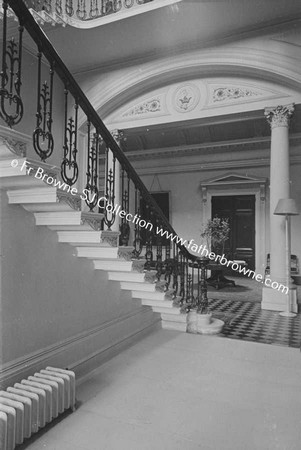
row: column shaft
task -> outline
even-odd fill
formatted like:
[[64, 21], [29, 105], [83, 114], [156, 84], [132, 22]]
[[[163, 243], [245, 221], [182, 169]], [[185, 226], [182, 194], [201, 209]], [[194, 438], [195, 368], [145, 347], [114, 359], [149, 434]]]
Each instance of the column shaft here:
[[[286, 286], [287, 282], [286, 263], [286, 236], [285, 217], [274, 215], [274, 211], [280, 198], [290, 198], [290, 173], [289, 142], [289, 122], [294, 110], [294, 105], [278, 106], [275, 108], [266, 108], [265, 115], [271, 127], [271, 151], [270, 174], [270, 226], [269, 230], [270, 240], [270, 277], [272, 285], [275, 281], [274, 287], [277, 283]], [[286, 310], [287, 299], [287, 295], [279, 290], [264, 286], [262, 300], [262, 308], [271, 310], [282, 311]], [[297, 308], [295, 292], [293, 310]], [[289, 295], [292, 296], [291, 289]]]

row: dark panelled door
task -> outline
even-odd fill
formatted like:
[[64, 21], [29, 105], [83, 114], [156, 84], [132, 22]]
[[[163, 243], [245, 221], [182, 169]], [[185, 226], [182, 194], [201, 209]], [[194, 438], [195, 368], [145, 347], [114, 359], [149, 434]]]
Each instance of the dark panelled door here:
[[243, 195], [241, 196], [216, 196], [212, 197], [212, 217], [228, 218], [230, 227], [230, 236], [225, 245], [225, 254], [228, 259], [244, 260], [247, 262], [250, 269], [255, 270], [255, 195]]

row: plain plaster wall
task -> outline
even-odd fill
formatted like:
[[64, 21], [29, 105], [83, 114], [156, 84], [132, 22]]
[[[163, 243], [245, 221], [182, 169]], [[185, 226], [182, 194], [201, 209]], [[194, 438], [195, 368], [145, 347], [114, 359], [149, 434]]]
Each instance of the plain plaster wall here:
[[[43, 359], [43, 352], [50, 348], [60, 347], [60, 352], [64, 354], [64, 345], [75, 337], [76, 345], [68, 345], [66, 357], [61, 365], [73, 365], [108, 346], [114, 345], [148, 327], [158, 319], [148, 307], [142, 307], [140, 302], [132, 299], [129, 292], [121, 291], [118, 282], [108, 281], [106, 272], [94, 270], [92, 261], [82, 258], [77, 258], [75, 248], [67, 244], [58, 243], [57, 234], [46, 227], [36, 227], [33, 214], [26, 212], [21, 206], [7, 205], [7, 193], [1, 190], [1, 310], [1, 334], [2, 360], [5, 370], [16, 364], [21, 359], [17, 366], [22, 369], [22, 359], [26, 360], [33, 354], [39, 354]], [[83, 333], [84, 338], [78, 338]], [[20, 375], [24, 376], [21, 369]]]

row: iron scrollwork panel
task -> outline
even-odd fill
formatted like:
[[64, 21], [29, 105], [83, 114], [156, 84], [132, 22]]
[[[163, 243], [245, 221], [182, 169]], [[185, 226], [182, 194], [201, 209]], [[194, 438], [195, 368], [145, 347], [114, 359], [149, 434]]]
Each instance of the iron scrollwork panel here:
[[[138, 221], [135, 221], [133, 246], [134, 246], [133, 255], [135, 258], [139, 258], [141, 254], [143, 247], [143, 242], [141, 234], [141, 229], [137, 222]], [[136, 186], [135, 191], [135, 216], [140, 218], [141, 214], [141, 207], [140, 209], [141, 202], [141, 198], [140, 193], [138, 188]]]
[[105, 188], [106, 206], [104, 212], [105, 218], [105, 223], [109, 230], [110, 230], [115, 221], [116, 217], [115, 198], [115, 193], [116, 161], [116, 157], [107, 146], [106, 151], [106, 169], [105, 173], [106, 175], [105, 184]]
[[[129, 176], [125, 177], [125, 171], [126, 170], [122, 169], [121, 184], [121, 195], [122, 203], [121, 208], [122, 210], [127, 212], [129, 211], [130, 191], [130, 180]], [[120, 227], [120, 245], [127, 246], [129, 241], [130, 233], [130, 227], [128, 222], [126, 219], [126, 217], [122, 216]]]
[[74, 117], [67, 117], [68, 105], [68, 91], [69, 90], [65, 89], [65, 124], [64, 135], [63, 156], [63, 160], [61, 166], [61, 175], [64, 182], [70, 186], [71, 186], [77, 181], [79, 172], [77, 161], [77, 155], [78, 151], [77, 144], [78, 120], [78, 105], [76, 101], [74, 107], [75, 112]]
[[47, 82], [41, 83], [41, 76], [42, 53], [38, 52], [38, 72], [37, 95], [36, 127], [33, 134], [33, 144], [35, 151], [43, 161], [50, 157], [53, 152], [54, 146], [54, 140], [52, 132], [52, 109], [53, 87], [53, 68], [51, 65], [49, 72], [49, 85]]
[[[146, 247], [145, 260], [146, 258], [145, 269], [150, 271], [153, 267], [153, 260], [154, 256], [153, 252], [154, 238], [154, 234], [153, 227], [149, 229], [147, 226], [145, 230], [146, 242]], [[146, 217], [149, 218], [149, 222], [153, 224], [153, 220], [154, 214], [152, 208], [147, 205], [146, 206]]]
[[101, 139], [98, 133], [94, 133], [91, 140], [91, 126], [88, 120], [88, 134], [87, 165], [87, 170], [86, 174], [87, 178], [86, 189], [88, 192], [88, 199], [87, 197], [86, 202], [91, 212], [95, 208], [98, 203], [99, 191], [99, 181], [98, 177], [99, 161], [99, 151]]
[[11, 127], [17, 124], [21, 121], [24, 111], [23, 102], [21, 98], [21, 87], [22, 83], [21, 79], [22, 57], [22, 38], [24, 29], [20, 22], [19, 29], [18, 43], [15, 42], [14, 37], [7, 43], [7, 26], [8, 4], [7, 0], [4, 0], [3, 5], [3, 25], [2, 56], [2, 66], [0, 75], [1, 79], [0, 98], [0, 117]]

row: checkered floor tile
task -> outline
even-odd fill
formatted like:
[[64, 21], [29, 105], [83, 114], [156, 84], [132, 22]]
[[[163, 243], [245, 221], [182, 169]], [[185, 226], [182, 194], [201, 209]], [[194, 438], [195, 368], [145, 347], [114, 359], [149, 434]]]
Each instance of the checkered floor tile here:
[[222, 299], [209, 299], [209, 306], [214, 318], [219, 318], [225, 322], [222, 332], [220, 336], [231, 338], [257, 342], [261, 343], [279, 345], [300, 348], [301, 344], [301, 313], [294, 318], [281, 317], [278, 312], [262, 310], [260, 303], [235, 301]]

